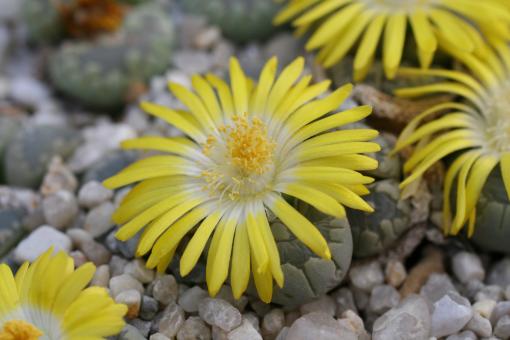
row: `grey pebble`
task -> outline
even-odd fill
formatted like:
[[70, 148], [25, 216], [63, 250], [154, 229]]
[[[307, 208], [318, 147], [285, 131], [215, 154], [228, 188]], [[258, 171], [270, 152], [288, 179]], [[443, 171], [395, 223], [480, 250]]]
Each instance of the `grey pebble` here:
[[204, 298], [199, 305], [199, 314], [201, 318], [209, 324], [216, 326], [228, 332], [237, 327], [241, 324], [242, 320], [242, 316], [240, 312], [234, 307], [226, 301], [220, 299], [210, 298]]

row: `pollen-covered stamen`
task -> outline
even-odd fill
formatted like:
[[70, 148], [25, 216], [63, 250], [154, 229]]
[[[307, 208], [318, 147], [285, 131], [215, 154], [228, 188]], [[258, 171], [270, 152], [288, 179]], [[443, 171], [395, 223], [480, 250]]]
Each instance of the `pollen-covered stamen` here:
[[487, 147], [493, 151], [502, 152], [510, 152], [510, 120], [507, 118], [510, 111], [510, 80], [500, 86], [493, 90], [487, 101], [488, 103], [487, 107], [484, 111], [486, 118], [487, 126], [485, 130], [485, 139], [487, 142]]
[[219, 128], [219, 137], [209, 136], [203, 148], [203, 152], [217, 165], [213, 168], [203, 170], [202, 175], [207, 184], [206, 189], [211, 192], [218, 193], [222, 196], [226, 195], [233, 200], [245, 195], [252, 195], [264, 190], [270, 177], [269, 170], [274, 168], [273, 159], [275, 144], [268, 136], [267, 129], [264, 123], [256, 117], [252, 118], [246, 114], [233, 116], [231, 124]]
[[362, 0], [372, 9], [382, 11], [391, 11], [393, 12], [398, 10], [402, 10], [412, 12], [419, 8], [424, 9], [433, 2], [430, 0]]
[[241, 174], [247, 176], [251, 174], [262, 174], [267, 171], [269, 165], [272, 161], [275, 143], [270, 140], [267, 135], [267, 130], [265, 124], [259, 119], [255, 117], [250, 121], [246, 114], [242, 116], [237, 115], [233, 117], [233, 126], [228, 126], [220, 132], [225, 135], [225, 139], [228, 156], [232, 164], [237, 167]]
[[5, 323], [3, 327], [0, 331], [0, 340], [38, 340], [43, 334], [38, 328], [31, 324], [25, 321], [21, 320], [12, 320]]

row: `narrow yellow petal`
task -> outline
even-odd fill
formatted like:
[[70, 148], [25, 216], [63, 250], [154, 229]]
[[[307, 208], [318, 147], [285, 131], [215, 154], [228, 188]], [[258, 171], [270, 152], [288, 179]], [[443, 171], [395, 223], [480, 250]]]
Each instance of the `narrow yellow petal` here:
[[192, 85], [195, 90], [201, 99], [203, 104], [207, 110], [208, 113], [215, 123], [217, 125], [223, 122], [223, 117], [220, 106], [217, 99], [213, 89], [210, 84], [199, 75], [193, 75], [192, 78]]
[[287, 94], [289, 90], [298, 78], [300, 77], [304, 67], [304, 57], [298, 57], [282, 71], [278, 78], [275, 82], [270, 92], [267, 100], [267, 104], [265, 110], [265, 114], [272, 116], [276, 110], [279, 104], [283, 101]]
[[510, 152], [506, 152], [505, 154], [504, 152], [501, 158], [501, 172], [506, 191], [509, 198], [510, 200]]
[[369, 25], [365, 33], [357, 50], [354, 61], [354, 80], [357, 82], [364, 79], [373, 61], [376, 50], [386, 19], [386, 15], [380, 13]]
[[278, 13], [278, 14], [274, 19], [274, 24], [279, 25], [290, 20], [297, 15], [306, 9], [312, 6], [316, 3], [323, 0], [295, 0], [291, 2], [291, 3]]
[[257, 264], [257, 271], [260, 273], [265, 272], [268, 268], [269, 263], [269, 259], [265, 243], [260, 230], [261, 226], [257, 225], [255, 217], [253, 211], [250, 210], [247, 215], [246, 220], [246, 224], [248, 235], [250, 247], [254, 256], [254, 260]]
[[230, 60], [230, 69], [231, 85], [233, 97], [236, 113], [240, 115], [248, 112], [248, 98], [247, 79], [237, 59], [233, 57]]
[[210, 237], [210, 236], [220, 220], [223, 214], [223, 213], [217, 211], [207, 217], [200, 225], [189, 242], [184, 251], [181, 258], [180, 263], [180, 273], [182, 277], [188, 275], [195, 266], [198, 260], [204, 249], [206, 244]]
[[326, 1], [321, 1], [321, 3], [310, 10], [306, 11], [306, 13], [298, 18], [292, 23], [296, 26], [306, 25], [311, 23], [334, 11], [339, 8], [346, 4], [351, 2], [353, 0], [324, 0]]
[[248, 237], [247, 225], [243, 224], [237, 227], [236, 229], [234, 241], [232, 257], [231, 280], [232, 291], [235, 299], [239, 299], [247, 288], [250, 276], [250, 245]]
[[276, 190], [297, 198], [311, 205], [321, 212], [339, 218], [345, 217], [345, 209], [333, 198], [327, 194], [313, 188], [313, 187], [295, 183], [279, 185]]
[[422, 68], [428, 68], [432, 62], [433, 56], [437, 48], [437, 41], [433, 32], [433, 30], [426, 13], [422, 10], [418, 9], [410, 15], [410, 21], [413, 31], [418, 47], [419, 52], [418, 53], [420, 61]]
[[395, 76], [401, 60], [404, 44], [406, 32], [406, 15], [404, 11], [400, 11], [389, 16], [384, 34], [383, 57], [384, 70], [388, 78], [391, 79]]
[[255, 217], [257, 225], [260, 229], [268, 254], [269, 258], [269, 262], [271, 273], [279, 287], [283, 287], [284, 281], [284, 276], [283, 272], [281, 268], [279, 252], [267, 218], [265, 210], [262, 204], [261, 204], [256, 207], [255, 212]]
[[277, 71], [278, 61], [276, 57], [272, 57], [265, 65], [261, 72], [257, 86], [253, 98], [253, 104], [249, 106], [253, 107], [253, 113], [263, 115], [265, 114], [265, 108], [267, 104], [267, 99], [273, 85]]
[[307, 219], [285, 201], [282, 197], [275, 194], [269, 194], [265, 203], [269, 208], [291, 231], [294, 235], [317, 255], [325, 259], [331, 259], [331, 254], [327, 242], [317, 228]]
[[233, 99], [231, 91], [228, 85], [221, 79], [215, 75], [209, 73], [206, 77], [207, 79], [217, 91], [219, 96], [222, 108], [223, 116], [224, 114], [224, 119], [232, 117], [236, 113]]

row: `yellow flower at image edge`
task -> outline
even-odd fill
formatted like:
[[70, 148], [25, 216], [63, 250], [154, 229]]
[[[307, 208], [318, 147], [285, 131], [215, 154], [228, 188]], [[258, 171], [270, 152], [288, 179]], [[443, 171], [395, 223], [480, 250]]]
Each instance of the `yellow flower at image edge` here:
[[126, 305], [117, 304], [110, 298], [106, 289], [99, 287], [86, 287], [93, 277], [95, 270], [94, 264], [88, 263], [75, 270], [73, 259], [63, 252], [53, 255], [51, 249], [39, 257], [33, 264], [25, 263], [20, 267], [14, 276], [7, 264], [0, 264], [0, 340], [58, 340], [103, 339], [108, 336], [115, 335], [120, 332], [124, 325], [123, 316], [127, 313]]
[[[436, 162], [448, 156], [452, 156], [452, 160], [445, 178], [444, 193], [443, 225], [446, 233], [457, 234], [467, 222], [469, 235], [473, 235], [476, 218], [476, 206], [482, 189], [489, 175], [499, 163], [507, 193], [510, 197], [510, 50], [505, 41], [493, 40], [495, 50], [487, 48], [482, 58], [452, 49], [448, 51], [467, 67], [473, 76], [459, 71], [403, 69], [399, 73], [404, 76], [419, 76], [424, 75], [442, 77], [447, 81], [416, 87], [397, 90], [397, 95], [405, 97], [415, 97], [437, 93], [455, 94], [463, 98], [462, 102], [449, 102], [433, 106], [412, 120], [399, 137], [395, 150], [398, 151], [410, 145], [415, 145], [415, 150], [403, 167], [408, 176], [401, 185], [405, 187], [417, 179]], [[453, 205], [451, 195], [453, 186], [457, 188]], [[437, 114], [442, 117], [432, 120]], [[452, 217], [452, 206], [456, 207]]]
[[308, 50], [319, 50], [317, 60], [326, 67], [330, 67], [342, 60], [353, 47], [357, 46], [354, 61], [354, 79], [358, 81], [363, 79], [369, 70], [376, 55], [379, 41], [383, 39], [382, 52], [383, 64], [386, 76], [393, 79], [401, 62], [404, 48], [410, 39], [405, 37], [409, 26], [411, 27], [420, 64], [424, 68], [429, 68], [438, 46], [443, 47], [440, 41], [466, 52], [470, 53], [481, 48], [485, 44], [479, 31], [490, 37], [510, 38], [510, 7], [507, 0], [291, 0], [275, 19], [277, 25], [291, 20], [299, 34], [313, 31], [306, 46]]
[[369, 141], [377, 136], [377, 131], [369, 129], [333, 130], [341, 126], [358, 121], [370, 114], [372, 108], [365, 106], [353, 108], [344, 112], [335, 112], [350, 93], [352, 86], [347, 85], [318, 100], [329, 89], [330, 81], [311, 84], [311, 76], [301, 76], [304, 66], [303, 58], [296, 59], [277, 76], [277, 61], [275, 57], [264, 66], [257, 84], [245, 76], [237, 60], [232, 58], [230, 68], [230, 85], [213, 75], [192, 77], [192, 92], [179, 84], [169, 84], [170, 90], [190, 111], [181, 111], [146, 102], [141, 105], [145, 111], [166, 121], [182, 131], [187, 137], [143, 137], [122, 143], [124, 148], [156, 150], [168, 153], [142, 159], [105, 181], [104, 185], [112, 189], [139, 182], [125, 198], [113, 217], [115, 222], [122, 225], [117, 234], [119, 240], [128, 240], [143, 229], [136, 254], [142, 256], [150, 252], [147, 267], [165, 271], [179, 244], [190, 231], [194, 231], [181, 256], [180, 265], [181, 275], [186, 276], [194, 267], [211, 237], [207, 255], [206, 278], [210, 294], [215, 296], [229, 275], [234, 296], [238, 299], [247, 288], [251, 271], [261, 300], [268, 302], [272, 299], [273, 278], [280, 287], [284, 282], [278, 251], [266, 214], [269, 209], [305, 244], [320, 257], [330, 260], [331, 254], [324, 237], [313, 224], [285, 200], [282, 194], [293, 196], [332, 216], [345, 217], [344, 206], [369, 211], [373, 209], [359, 196], [369, 192], [364, 185], [373, 181], [357, 171], [377, 168], [377, 161], [361, 153], [377, 152], [380, 146]]

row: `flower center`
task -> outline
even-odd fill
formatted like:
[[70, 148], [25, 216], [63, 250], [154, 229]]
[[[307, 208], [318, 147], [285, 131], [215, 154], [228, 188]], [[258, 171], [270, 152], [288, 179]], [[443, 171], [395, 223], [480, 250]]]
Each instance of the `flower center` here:
[[38, 340], [43, 334], [40, 330], [30, 323], [22, 320], [11, 320], [4, 324], [3, 328], [0, 332], [0, 340]]
[[219, 138], [210, 136], [203, 150], [204, 154], [213, 160], [216, 165], [213, 169], [206, 169], [203, 173], [209, 189], [214, 188], [215, 192], [219, 189], [223, 192], [228, 192], [230, 198], [234, 199], [243, 194], [253, 194], [263, 189], [271, 169], [274, 169], [273, 158], [275, 143], [268, 137], [266, 125], [258, 118], [249, 118], [247, 114], [234, 116], [231, 124], [219, 128], [220, 134]]
[[418, 8], [422, 8], [434, 2], [430, 0], [361, 0], [372, 9], [377, 9], [384, 12], [389, 11], [394, 12], [399, 10], [403, 10], [409, 12], [413, 12]]
[[489, 148], [498, 152], [510, 152], [510, 120], [509, 116], [510, 112], [510, 80], [508, 82], [497, 88], [492, 94], [488, 101], [489, 104], [485, 112], [487, 119], [487, 128], [485, 133], [485, 137], [488, 142], [488, 146]]

